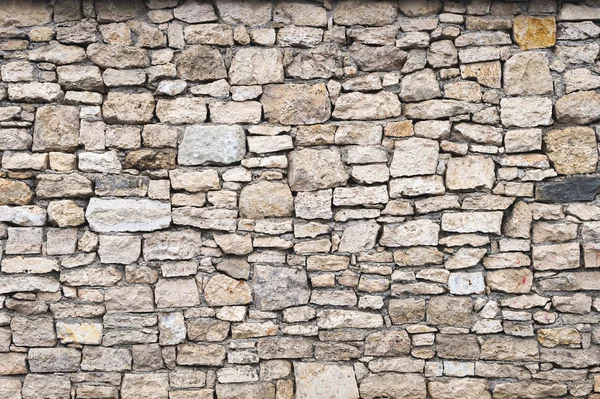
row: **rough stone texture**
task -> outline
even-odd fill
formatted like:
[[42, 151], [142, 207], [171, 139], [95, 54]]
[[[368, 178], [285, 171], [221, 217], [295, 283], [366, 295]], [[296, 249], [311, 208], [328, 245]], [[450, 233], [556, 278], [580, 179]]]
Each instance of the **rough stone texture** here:
[[597, 125], [600, 119], [599, 2], [518, 1], [364, 0], [303, 1], [227, 0], [5, 0], [0, 9], [0, 398], [313, 399], [496, 399], [595, 398], [599, 396], [600, 322], [600, 224]]

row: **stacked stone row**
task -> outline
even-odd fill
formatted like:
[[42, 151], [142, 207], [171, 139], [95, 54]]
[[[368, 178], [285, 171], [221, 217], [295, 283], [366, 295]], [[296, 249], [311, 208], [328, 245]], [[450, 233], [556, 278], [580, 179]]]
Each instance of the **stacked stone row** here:
[[600, 117], [600, 25], [600, 5], [593, 1], [559, 4], [554, 1], [327, 0], [319, 1], [212, 0], [4, 0], [0, 6], [0, 399], [134, 399], [326, 399], [485, 399], [600, 398], [600, 220], [597, 124]]

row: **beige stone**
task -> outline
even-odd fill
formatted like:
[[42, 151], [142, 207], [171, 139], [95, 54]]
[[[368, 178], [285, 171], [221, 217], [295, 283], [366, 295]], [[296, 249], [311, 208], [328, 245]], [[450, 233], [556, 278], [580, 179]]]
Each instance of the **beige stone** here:
[[292, 84], [270, 85], [265, 86], [260, 101], [263, 107], [264, 115], [266, 120], [272, 123], [280, 123], [286, 125], [292, 125], [315, 124], [324, 122], [328, 120], [331, 114], [331, 106], [328, 93], [326, 87], [323, 83], [318, 83], [313, 85], [305, 84]]
[[592, 173], [596, 171], [598, 160], [598, 152], [595, 132], [591, 128], [580, 126], [582, 127], [569, 127], [558, 130], [551, 130], [544, 135], [544, 141], [546, 145], [546, 151], [551, 162], [558, 174], [570, 175], [573, 174]]

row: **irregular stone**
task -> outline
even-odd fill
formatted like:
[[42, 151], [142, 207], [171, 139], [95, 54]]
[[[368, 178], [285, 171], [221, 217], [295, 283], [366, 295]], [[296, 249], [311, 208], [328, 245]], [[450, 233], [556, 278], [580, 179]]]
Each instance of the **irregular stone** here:
[[258, 1], [253, 1], [242, 3], [231, 0], [219, 0], [216, 4], [217, 11], [219, 15], [225, 23], [237, 25], [240, 24], [249, 26], [262, 25], [271, 20], [272, 8], [272, 4]]
[[3, 22], [3, 27], [12, 27], [10, 26], [21, 27], [38, 25], [42, 25], [52, 21], [52, 6], [43, 2], [31, 1], [27, 1], [23, 2], [14, 0], [4, 2], [0, 7], [0, 18]]
[[380, 239], [380, 245], [390, 247], [397, 247], [423, 245], [438, 245], [438, 237], [440, 229], [439, 224], [427, 219], [418, 219], [395, 225], [384, 225], [383, 233]]
[[470, 190], [484, 187], [490, 190], [495, 182], [495, 166], [492, 159], [477, 155], [469, 155], [464, 157], [452, 158], [448, 161], [446, 172], [446, 187], [452, 190]]
[[433, 399], [450, 399], [458, 397], [468, 399], [491, 399], [492, 397], [488, 389], [488, 385], [485, 379], [465, 378], [453, 378], [442, 381], [432, 381], [428, 383], [428, 391]]
[[245, 139], [245, 135], [243, 129], [239, 126], [201, 126], [200, 125], [187, 127], [183, 136], [183, 140], [179, 146], [178, 163], [184, 165], [201, 165], [206, 163], [229, 164], [239, 161], [243, 158], [246, 152]]
[[536, 191], [535, 195], [537, 200], [552, 202], [566, 202], [593, 201], [600, 187], [600, 179], [594, 177], [582, 176], [574, 176], [558, 182], [537, 183], [536, 187]]
[[[102, 339], [103, 325], [99, 323], [73, 322], [57, 321], [56, 325], [57, 337], [63, 344], [68, 344], [70, 343], [88, 345], [99, 345]], [[77, 361], [77, 367], [80, 365]]]
[[161, 229], [169, 226], [171, 221], [170, 209], [170, 205], [155, 200], [141, 199], [108, 199], [92, 198], [86, 210], [86, 218], [92, 229], [98, 232], [150, 231]]
[[326, 87], [323, 83], [318, 83], [313, 85], [303, 84], [290, 84], [268, 85], [263, 88], [263, 94], [260, 99], [264, 112], [265, 119], [271, 123], [277, 123], [289, 125], [315, 124], [324, 122], [328, 120], [331, 114], [331, 106], [328, 93]]
[[375, 246], [380, 226], [374, 221], [367, 221], [363, 222], [359, 222], [349, 223], [344, 230], [338, 249], [338, 252], [343, 252], [356, 253], [371, 249]]
[[222, 366], [225, 359], [225, 350], [224, 346], [217, 344], [181, 344], [177, 346], [177, 365], [200, 366]]
[[217, 19], [212, 3], [203, 1], [191, 0], [186, 0], [184, 3], [176, 7], [173, 11], [174, 17], [190, 24], [216, 21]]
[[461, 65], [460, 70], [462, 78], [465, 79], [473, 78], [481, 85], [492, 88], [501, 88], [501, 66], [499, 61], [492, 61], [490, 62], [481, 62]]
[[458, 53], [456, 48], [454, 44], [451, 40], [439, 40], [441, 41], [436, 41], [430, 44], [427, 50], [427, 62], [435, 68], [451, 67], [458, 63]]
[[[296, 397], [299, 399], [315, 399], [320, 398], [324, 395], [332, 399], [359, 399], [359, 394], [357, 385], [352, 367], [348, 366], [312, 362], [307, 363], [296, 362], [294, 365], [294, 371], [296, 387]], [[337, 381], [337, 384], [330, 384], [331, 381]]]
[[331, 309], [329, 310], [322, 310], [317, 313], [317, 324], [320, 329], [351, 328], [378, 328], [383, 325], [383, 321], [381, 315], [372, 313], [350, 310]]
[[426, 397], [427, 393], [425, 380], [420, 374], [403, 374], [400, 380], [397, 373], [378, 373], [376, 374], [369, 374], [366, 378], [361, 381], [360, 388], [360, 398], [371, 399], [383, 397], [411, 399], [421, 399]]
[[258, 219], [272, 217], [287, 217], [292, 216], [294, 211], [293, 200], [289, 187], [285, 184], [274, 182], [261, 182], [246, 186], [242, 189], [239, 199], [239, 208], [241, 217]]
[[405, 117], [413, 119], [442, 119], [464, 114], [468, 114], [470, 111], [468, 104], [464, 102], [455, 100], [429, 100], [418, 103], [410, 103], [405, 106]]
[[516, 42], [522, 50], [526, 50], [551, 47], [555, 45], [556, 39], [556, 22], [554, 17], [541, 17], [523, 16], [519, 15], [514, 18], [513, 25], [514, 38]]
[[[260, 383], [228, 384], [217, 384], [216, 389], [217, 397], [225, 399], [259, 398], [270, 399], [275, 399], [275, 385], [270, 382], [262, 382]], [[277, 389], [281, 392], [281, 387]], [[212, 391], [210, 393], [212, 396]]]
[[395, 149], [390, 167], [390, 174], [394, 177], [434, 174], [436, 172], [439, 152], [439, 146], [436, 141], [420, 138], [409, 138], [405, 140], [397, 141], [395, 145]]
[[210, 306], [219, 306], [240, 305], [247, 304], [252, 302], [252, 296], [250, 288], [246, 282], [236, 280], [221, 274], [219, 274], [210, 279], [204, 290], [205, 299]]
[[361, 70], [368, 72], [381, 71], [390, 71], [401, 70], [407, 60], [408, 54], [398, 47], [388, 45], [375, 47], [365, 45], [357, 42], [349, 46], [350, 56]]
[[52, 316], [46, 315], [40, 315], [36, 316], [14, 316], [9, 323], [12, 331], [12, 340], [15, 345], [27, 347], [50, 347], [56, 345], [56, 335]]
[[545, 54], [540, 52], [525, 52], [516, 54], [507, 60], [504, 67], [504, 84], [506, 93], [510, 95], [534, 96], [537, 95], [551, 95], [553, 92], [553, 81], [548, 64], [548, 60]]
[[339, 119], [348, 119], [371, 120], [384, 119], [399, 116], [401, 112], [401, 107], [400, 102], [395, 94], [386, 91], [382, 91], [376, 94], [367, 94], [356, 92], [341, 95], [337, 100], [332, 116]]
[[567, 385], [558, 383], [551, 384], [547, 383], [527, 382], [513, 382], [511, 383], [501, 383], [496, 385], [493, 391], [494, 398], [503, 399], [507, 399], [515, 397], [538, 398], [543, 398], [556, 397], [567, 394]]
[[150, 92], [130, 93], [111, 92], [107, 93], [107, 97], [103, 104], [102, 112], [105, 122], [115, 124], [119, 123], [130, 124], [142, 124], [151, 122], [154, 112], [155, 105], [153, 96]]
[[492, 271], [488, 271], [486, 275], [486, 284], [491, 290], [510, 293], [528, 293], [531, 289], [533, 281], [533, 275], [531, 271], [527, 269], [522, 268], [520, 269], [504, 269]]
[[24, 380], [22, 394], [24, 399], [41, 399], [45, 398], [68, 399], [71, 395], [71, 381], [67, 376], [57, 375], [28, 374]]
[[29, 61], [43, 62], [47, 62], [59, 65], [62, 65], [80, 62], [86, 59], [86, 52], [81, 47], [75, 46], [69, 46], [58, 43], [54, 43], [49, 45], [36, 48], [28, 52]]
[[[156, 115], [161, 122], [175, 125], [201, 123], [205, 121], [207, 116], [207, 109], [203, 98], [192, 98], [180, 97], [182, 98], [168, 99], [159, 99], [156, 105]], [[189, 126], [186, 131], [191, 128]]]
[[508, 361], [530, 361], [537, 362], [539, 359], [539, 351], [536, 339], [519, 338], [504, 336], [491, 336], [491, 337], [484, 339], [481, 348], [481, 359], [485, 360]]
[[532, 250], [533, 267], [537, 270], [561, 270], [579, 268], [580, 248], [578, 243], [566, 243], [564, 244], [542, 245], [533, 245]]
[[554, 167], [559, 174], [574, 174], [591, 173], [596, 171], [598, 160], [598, 153], [595, 134], [592, 129], [585, 127], [571, 127], [560, 130], [554, 130], [547, 132], [544, 137], [544, 141], [546, 145], [548, 157], [552, 162]]
[[336, 7], [333, 16], [335, 23], [342, 25], [356, 25], [379, 26], [390, 24], [396, 19], [397, 12], [396, 5], [392, 2], [386, 1], [375, 3], [365, 3], [355, 0], [342, 0]]
[[87, 56], [91, 61], [102, 69], [113, 68], [142, 68], [150, 65], [150, 60], [148, 56], [147, 50], [136, 47], [123, 45], [108, 45], [97, 43], [92, 43], [87, 48]]
[[451, 273], [448, 279], [448, 286], [450, 294], [462, 295], [480, 294], [484, 292], [485, 288], [484, 278], [482, 273]]
[[[548, 98], [536, 97], [520, 97], [516, 98], [504, 98], [500, 101], [501, 109], [501, 119], [504, 126], [528, 127], [545, 126], [552, 124], [552, 103]], [[560, 119], [558, 111], [558, 101], [557, 104], [557, 118]]]
[[260, 85], [272, 83], [282, 83], [284, 79], [283, 60], [283, 56], [279, 50], [275, 49], [243, 48], [235, 52], [229, 71], [231, 84], [242, 85]]
[[307, 304], [310, 296], [310, 290], [308, 287], [306, 273], [302, 270], [297, 268], [262, 266], [256, 265], [254, 271], [254, 275], [253, 284], [256, 307], [261, 310], [276, 310], [283, 309], [288, 307]]
[[[176, 60], [177, 74], [180, 78], [189, 81], [209, 81], [227, 78], [227, 73], [222, 56], [218, 50], [207, 46], [199, 45], [190, 46], [180, 53]], [[197, 68], [197, 65], [203, 65], [203, 68]]]
[[294, 151], [289, 154], [289, 159], [288, 180], [290, 187], [293, 191], [312, 191], [341, 186], [347, 182], [349, 176], [342, 163], [339, 151], [335, 150], [331, 150], [301, 149], [303, 150]]
[[457, 327], [470, 327], [472, 323], [471, 318], [473, 304], [470, 297], [459, 297], [437, 296], [431, 298], [427, 310], [427, 320], [429, 323]]
[[31, 372], [38, 373], [73, 372], [79, 369], [81, 358], [81, 354], [79, 350], [72, 348], [31, 348], [28, 354], [28, 360]]
[[52, 105], [38, 108], [34, 127], [33, 144], [32, 149], [35, 151], [73, 151], [79, 146], [79, 111], [77, 107], [69, 106]]
[[600, 94], [593, 91], [581, 91], [562, 96], [557, 101], [555, 105], [555, 109], [557, 121], [561, 123], [574, 124], [588, 124], [597, 120], [600, 119], [600, 111], [598, 111], [598, 107], [600, 104]]
[[157, 309], [158, 308], [192, 307], [200, 304], [200, 295], [194, 278], [180, 278], [176, 279], [159, 279], [155, 286], [155, 291], [154, 291]]
[[121, 389], [121, 397], [124, 399], [133, 399], [140, 396], [150, 399], [164, 399], [168, 397], [168, 375], [165, 373], [143, 374], [134, 374], [126, 373], [123, 378]]

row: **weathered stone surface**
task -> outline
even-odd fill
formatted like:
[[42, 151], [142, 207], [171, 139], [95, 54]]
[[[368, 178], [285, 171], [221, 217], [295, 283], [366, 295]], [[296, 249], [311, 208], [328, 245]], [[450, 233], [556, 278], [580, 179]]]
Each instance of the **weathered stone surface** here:
[[[220, 52], [216, 49], [207, 46], [197, 45], [195, 46], [190, 46], [177, 57], [176, 65], [179, 78], [191, 81], [208, 81], [221, 79], [227, 77], [227, 72]], [[203, 68], [198, 68], [197, 65], [203, 65]]]
[[32, 149], [35, 151], [73, 151], [78, 147], [79, 141], [79, 112], [77, 107], [69, 106], [45, 106], [38, 108], [36, 115], [36, 120], [34, 128], [33, 143]]
[[380, 246], [397, 247], [423, 245], [437, 245], [440, 228], [439, 224], [427, 219], [419, 219], [396, 225], [384, 225], [383, 233], [380, 239]]
[[375, 3], [365, 3], [354, 0], [343, 0], [337, 6], [334, 15], [334, 20], [337, 24], [344, 25], [355, 25], [359, 24], [366, 25], [379, 26], [389, 24], [395, 20], [397, 13], [396, 7], [391, 1], [386, 1]]
[[491, 290], [512, 293], [528, 293], [531, 289], [533, 281], [533, 275], [531, 271], [527, 269], [522, 268], [520, 269], [508, 269], [489, 271], [486, 275], [486, 284]]
[[242, 217], [251, 218], [285, 217], [293, 215], [293, 198], [290, 190], [288, 186], [284, 184], [273, 182], [261, 182], [244, 187], [240, 194], [239, 201], [240, 214]]
[[304, 150], [294, 151], [289, 154], [289, 180], [290, 188], [294, 191], [311, 191], [341, 186], [345, 184], [349, 176], [342, 163], [340, 153], [334, 150], [302, 149]]
[[108, 123], [118, 123], [131, 124], [148, 123], [152, 120], [155, 105], [154, 98], [150, 92], [130, 93], [119, 93], [110, 91], [107, 97], [103, 104], [103, 112], [104, 120]]
[[467, 399], [491, 399], [492, 397], [488, 390], [487, 382], [483, 379], [467, 378], [456, 379], [458, 378], [454, 378], [441, 381], [433, 381], [428, 383], [428, 391], [433, 399], [449, 399], [459, 397]]
[[239, 126], [203, 126], [197, 125], [187, 127], [183, 136], [183, 140], [179, 146], [178, 159], [178, 163], [184, 165], [200, 165], [209, 163], [226, 164], [230, 164], [240, 161], [246, 153], [245, 136], [243, 129]]
[[231, 83], [239, 85], [250, 85], [274, 83], [280, 83], [284, 81], [283, 60], [283, 55], [279, 50], [273, 49], [243, 48], [236, 52], [229, 70]]
[[302, 84], [292, 84], [270, 85], [265, 86], [260, 101], [262, 105], [265, 119], [272, 123], [280, 123], [286, 125], [296, 125], [321, 123], [327, 120], [331, 114], [331, 106], [328, 93], [324, 84], [320, 83], [314, 85]]
[[504, 69], [504, 83], [507, 94], [512, 95], [532, 96], [537, 95], [551, 95], [553, 92], [553, 82], [548, 64], [548, 60], [545, 54], [540, 52], [525, 52], [513, 55], [505, 64]]
[[278, 310], [294, 306], [307, 304], [310, 296], [310, 290], [308, 286], [306, 274], [304, 270], [297, 268], [285, 267], [257, 266], [255, 267], [253, 283], [255, 303], [258, 309], [263, 310]]
[[357, 65], [360, 69], [368, 72], [375, 71], [392, 71], [402, 69], [407, 59], [408, 55], [406, 52], [399, 48], [394, 46], [384, 46], [376, 47], [368, 46], [358, 43], [354, 43], [349, 49], [351, 58], [355, 61]]
[[395, 94], [383, 91], [376, 94], [365, 94], [355, 92], [341, 95], [337, 100], [332, 116], [339, 119], [356, 119], [369, 120], [384, 119], [392, 117], [399, 116], [401, 112], [401, 107], [400, 102]]
[[92, 198], [86, 210], [86, 218], [92, 229], [99, 232], [132, 231], [149, 231], [156, 230], [170, 226], [171, 217], [169, 205], [155, 200], [139, 199], [106, 199]]
[[205, 299], [210, 306], [219, 306], [240, 305], [247, 304], [252, 302], [252, 296], [250, 287], [246, 282], [233, 279], [227, 276], [219, 274], [210, 279], [204, 290]]
[[565, 202], [592, 201], [600, 188], [600, 179], [595, 177], [581, 176], [574, 176], [558, 182], [554, 182], [540, 183], [536, 185], [536, 199], [549, 202]]
[[600, 94], [593, 91], [580, 91], [563, 96], [558, 99], [555, 105], [555, 109], [557, 121], [561, 123], [576, 124], [587, 124], [600, 119], [600, 111], [598, 111], [598, 106], [600, 103]]
[[495, 167], [492, 159], [477, 155], [471, 155], [463, 157], [457, 158], [452, 158], [448, 161], [445, 180], [447, 188], [454, 190], [470, 190], [480, 188], [486, 188], [491, 189], [494, 183], [495, 177]]
[[383, 397], [390, 397], [408, 399], [421, 399], [426, 397], [427, 393], [425, 380], [421, 375], [415, 374], [403, 374], [401, 379], [397, 378], [399, 374], [391, 373], [379, 373], [377, 374], [371, 374], [361, 381], [360, 388], [360, 392], [361, 398], [372, 399]]
[[[324, 395], [332, 399], [358, 399], [359, 395], [353, 369], [348, 366], [340, 366], [323, 363], [304, 363], [296, 362], [294, 365], [294, 373], [296, 385], [296, 397], [304, 399], [314, 399], [322, 397]], [[332, 381], [336, 381], [336, 384], [331, 384]]]
[[439, 147], [437, 141], [420, 138], [408, 138], [408, 139], [396, 142], [395, 149], [390, 167], [390, 175], [394, 177], [405, 176], [423, 175], [434, 174], [437, 169], [439, 151]]
[[137, 47], [122, 45], [106, 45], [98, 43], [92, 43], [87, 48], [87, 57], [95, 64], [101, 68], [137, 68], [149, 66], [150, 62], [147, 51]]
[[559, 130], [553, 130], [547, 133], [544, 138], [547, 150], [548, 156], [552, 162], [554, 167], [559, 174], [575, 174], [596, 172], [598, 160], [598, 153], [595, 134], [592, 129], [585, 127], [572, 127]]

